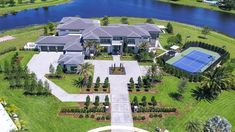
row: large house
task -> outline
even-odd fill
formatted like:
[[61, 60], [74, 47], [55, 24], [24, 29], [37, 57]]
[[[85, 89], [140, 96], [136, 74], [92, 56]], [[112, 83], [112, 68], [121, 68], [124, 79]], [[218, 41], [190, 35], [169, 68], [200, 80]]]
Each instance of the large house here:
[[76, 17], [64, 17], [59, 23], [57, 27], [57, 31], [59, 36], [43, 36], [39, 38], [36, 42], [39, 51], [56, 52], [64, 52], [63, 58], [61, 55], [60, 60], [65, 57], [68, 58], [65, 60], [73, 60], [68, 64], [62, 60], [58, 62], [65, 67], [65, 65], [77, 65], [79, 63], [83, 63], [83, 59], [79, 58], [80, 61], [76, 61], [76, 63], [72, 64], [71, 62], [75, 62], [74, 56], [78, 57], [79, 55], [83, 57], [84, 53], [88, 50], [85, 47], [86, 42], [90, 41], [94, 41], [105, 49], [109, 53], [122, 53], [125, 46], [130, 50], [134, 52], [138, 52], [138, 46], [144, 42], [148, 43], [151, 47], [155, 47], [156, 41], [158, 40], [160, 32], [161, 32], [160, 28], [156, 25], [147, 23], [134, 25], [120, 24], [116, 24], [105, 26], [101, 26], [99, 20], [84, 19]]

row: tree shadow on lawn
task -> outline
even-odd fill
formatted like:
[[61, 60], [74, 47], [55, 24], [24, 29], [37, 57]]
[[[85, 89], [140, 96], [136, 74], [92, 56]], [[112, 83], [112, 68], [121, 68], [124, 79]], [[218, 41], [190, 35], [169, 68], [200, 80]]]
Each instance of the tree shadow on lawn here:
[[183, 98], [182, 94], [176, 92], [172, 92], [168, 94], [172, 99], [179, 101], [181, 101]]

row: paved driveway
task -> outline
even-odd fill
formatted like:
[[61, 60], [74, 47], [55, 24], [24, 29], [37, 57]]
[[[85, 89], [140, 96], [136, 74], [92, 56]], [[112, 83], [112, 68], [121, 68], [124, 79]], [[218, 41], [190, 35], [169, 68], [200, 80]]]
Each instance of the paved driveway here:
[[[121, 83], [128, 83], [130, 78], [133, 77], [134, 80], [137, 81], [138, 77], [143, 75], [141, 70], [140, 66], [139, 66], [137, 61], [121, 61], [115, 62], [115, 61], [91, 60], [86, 60], [86, 62], [92, 63], [94, 66], [94, 81], [93, 79], [94, 83], [97, 77], [100, 77], [102, 83], [106, 77], [109, 77], [110, 81], [113, 80], [117, 81]], [[116, 66], [119, 66], [120, 64], [121, 62], [124, 66], [126, 71], [126, 75], [109, 75], [109, 68], [112, 65], [116, 64]], [[119, 78], [118, 79], [118, 80], [115, 79]]]
[[[137, 61], [120, 61], [120, 60], [119, 56], [113, 56], [113, 60], [112, 61], [94, 60], [87, 60], [87, 62], [92, 63], [94, 66], [94, 79], [93, 81], [95, 82], [97, 77], [100, 77], [102, 83], [106, 77], [109, 77], [111, 90], [110, 97], [111, 95], [111, 125], [114, 126], [126, 126], [133, 127], [133, 123], [132, 114], [130, 103], [128, 90], [127, 85], [127, 83], [129, 83], [130, 78], [133, 77], [134, 81], [137, 82], [139, 76], [143, 76], [146, 72], [145, 68], [142, 68], [139, 66]], [[120, 65], [121, 62], [125, 68], [126, 74], [127, 75], [109, 75], [109, 68], [112, 65], [116, 64], [116, 67]], [[117, 132], [119, 130], [111, 130]]]
[[59, 57], [62, 53], [50, 52], [41, 52], [38, 54], [34, 55], [28, 64], [29, 65], [27, 65], [30, 72], [34, 72], [36, 75], [38, 80], [40, 79], [43, 81], [47, 80], [48, 81], [50, 85], [51, 93], [63, 102], [85, 102], [88, 95], [91, 97], [91, 101], [93, 101], [95, 100], [95, 96], [99, 96], [101, 102], [104, 102], [104, 99], [106, 95], [110, 95], [108, 94], [70, 94], [65, 91], [61, 88], [46, 78], [45, 75], [49, 73], [49, 67], [51, 63], [55, 68], [58, 64], [57, 61]]

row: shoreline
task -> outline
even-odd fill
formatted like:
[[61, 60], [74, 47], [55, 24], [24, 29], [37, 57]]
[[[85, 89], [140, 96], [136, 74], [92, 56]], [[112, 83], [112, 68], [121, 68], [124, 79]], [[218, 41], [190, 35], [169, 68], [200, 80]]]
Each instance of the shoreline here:
[[54, 6], [62, 4], [65, 4], [70, 2], [73, 0], [51, 0], [53, 1], [48, 1], [36, 3], [27, 4], [23, 5], [24, 4], [20, 5], [17, 5], [12, 7], [8, 7], [0, 8], [0, 17], [2, 16], [6, 16], [12, 14], [17, 14], [17, 13], [25, 10], [34, 9], [46, 7]]
[[[164, 0], [157, 0], [160, 2], [168, 3], [172, 4], [185, 6], [197, 8], [202, 8], [207, 9], [213, 11], [221, 12], [230, 14], [235, 15], [235, 10], [228, 11], [224, 10], [221, 9], [215, 6], [209, 5], [208, 3], [198, 2], [190, 4], [188, 4], [180, 2], [180, 0], [178, 1]], [[205, 4], [202, 6], [200, 6], [200, 4]]]

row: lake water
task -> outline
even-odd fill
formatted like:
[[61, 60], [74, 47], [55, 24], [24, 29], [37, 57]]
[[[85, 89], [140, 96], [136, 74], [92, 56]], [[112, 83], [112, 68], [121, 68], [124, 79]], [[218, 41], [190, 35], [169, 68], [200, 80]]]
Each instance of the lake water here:
[[20, 12], [15, 15], [9, 15], [0, 17], [0, 30], [13, 29], [13, 28], [22, 27], [35, 24], [42, 24], [46, 23], [50, 21], [59, 21], [62, 17], [69, 16], [78, 16], [86, 18], [94, 17], [113, 16], [121, 16], [144, 17], [149, 17], [167, 20], [171, 20], [198, 26], [208, 26], [219, 32], [235, 37], [235, 15], [226, 13], [213, 11], [205, 9], [192, 7], [182, 6], [172, 4], [164, 3], [154, 0], [74, 0], [73, 2], [61, 5], [49, 7], [48, 9], [44, 8], [32, 9]]

